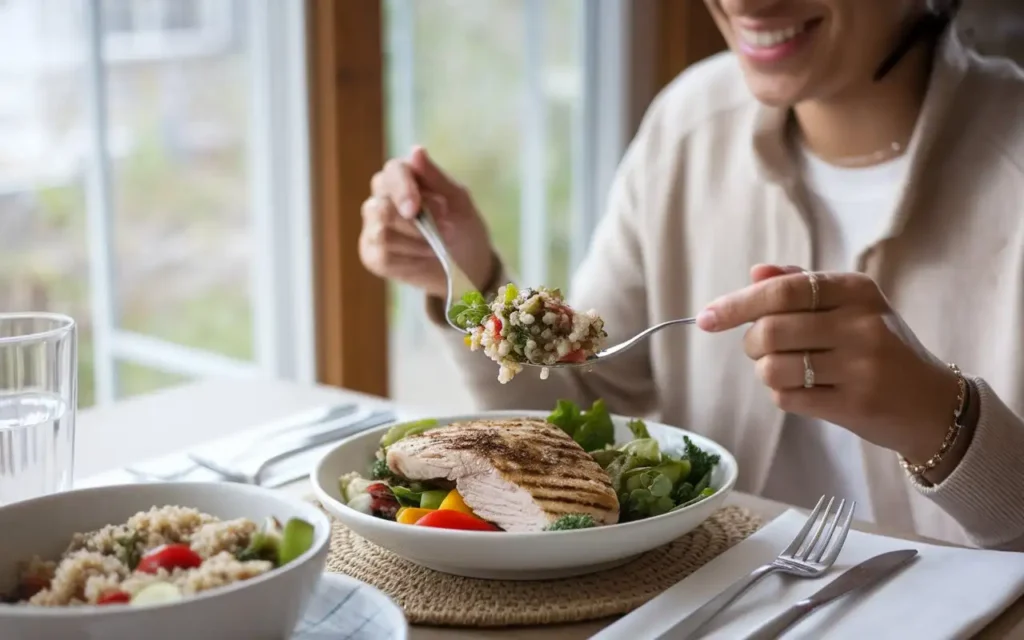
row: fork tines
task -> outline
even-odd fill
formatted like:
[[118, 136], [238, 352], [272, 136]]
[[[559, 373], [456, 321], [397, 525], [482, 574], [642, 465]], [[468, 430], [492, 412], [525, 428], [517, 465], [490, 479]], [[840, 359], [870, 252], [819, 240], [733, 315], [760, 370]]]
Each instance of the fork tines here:
[[[837, 500], [836, 496], [828, 497], [822, 495], [800, 532], [789, 546], [780, 554], [780, 558], [804, 565], [821, 565], [830, 566], [836, 559], [844, 543], [851, 525], [857, 502], [839, 498], [837, 507], [833, 510], [833, 506]], [[813, 535], [809, 536], [813, 527]]]

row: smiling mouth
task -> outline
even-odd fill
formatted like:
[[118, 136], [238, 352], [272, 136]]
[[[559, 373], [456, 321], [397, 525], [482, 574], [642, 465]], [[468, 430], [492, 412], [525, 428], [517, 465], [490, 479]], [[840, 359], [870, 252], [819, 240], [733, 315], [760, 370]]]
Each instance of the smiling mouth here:
[[769, 49], [790, 42], [816, 25], [821, 21], [816, 19], [785, 28], [770, 30], [738, 28], [737, 33], [741, 41], [746, 45], [754, 49]]

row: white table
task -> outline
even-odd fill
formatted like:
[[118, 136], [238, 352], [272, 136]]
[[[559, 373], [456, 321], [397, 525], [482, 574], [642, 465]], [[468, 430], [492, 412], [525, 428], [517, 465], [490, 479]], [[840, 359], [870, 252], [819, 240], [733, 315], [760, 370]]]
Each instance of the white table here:
[[[188, 449], [205, 442], [317, 407], [349, 400], [388, 406], [385, 400], [330, 387], [304, 386], [273, 380], [209, 380], [119, 402], [113, 406], [82, 411], [78, 417], [76, 444], [76, 478], [83, 478], [175, 451]], [[587, 638], [611, 622], [606, 620], [590, 623], [494, 631], [445, 629], [415, 627], [410, 637], [414, 640], [489, 638], [495, 640], [571, 640]], [[1023, 598], [987, 628], [979, 638], [1024, 638], [1024, 602]], [[770, 521], [789, 507], [749, 495], [734, 493], [729, 502], [748, 508]], [[297, 495], [309, 495], [308, 481], [302, 481], [281, 489]], [[866, 523], [858, 523], [857, 528], [865, 531], [888, 533]]]

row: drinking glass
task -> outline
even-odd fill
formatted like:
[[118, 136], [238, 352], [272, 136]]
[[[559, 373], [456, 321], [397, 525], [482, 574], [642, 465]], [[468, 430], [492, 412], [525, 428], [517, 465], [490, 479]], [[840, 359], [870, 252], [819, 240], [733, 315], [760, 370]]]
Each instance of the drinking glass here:
[[74, 427], [77, 402], [77, 358], [76, 325], [73, 319], [64, 315], [47, 313], [0, 314], [0, 505], [70, 489], [72, 480], [74, 451]]

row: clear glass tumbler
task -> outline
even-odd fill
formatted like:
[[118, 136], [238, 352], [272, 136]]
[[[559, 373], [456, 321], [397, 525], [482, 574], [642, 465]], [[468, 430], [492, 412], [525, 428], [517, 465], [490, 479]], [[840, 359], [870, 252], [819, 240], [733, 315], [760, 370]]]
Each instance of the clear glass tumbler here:
[[64, 315], [45, 313], [0, 314], [0, 505], [70, 489], [72, 481], [74, 450], [74, 428], [77, 403], [77, 346], [76, 325], [73, 319]]

